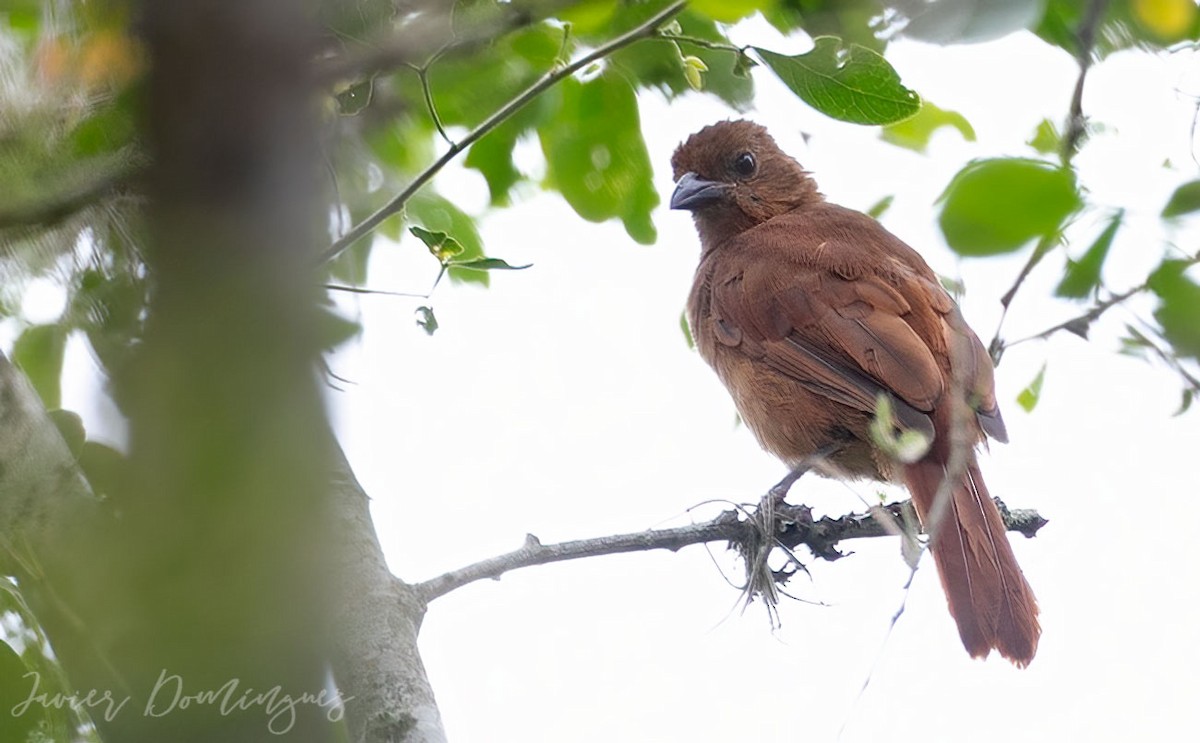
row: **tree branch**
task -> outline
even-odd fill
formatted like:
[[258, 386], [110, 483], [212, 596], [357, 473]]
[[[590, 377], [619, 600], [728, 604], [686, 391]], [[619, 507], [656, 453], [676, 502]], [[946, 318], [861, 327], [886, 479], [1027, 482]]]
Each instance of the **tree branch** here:
[[407, 201], [460, 153], [555, 84], [614, 52], [639, 40], [652, 37], [664, 23], [685, 9], [686, 1], [673, 3], [637, 27], [601, 46], [572, 63], [552, 71], [502, 107], [459, 141], [451, 145], [443, 155], [417, 176], [404, 190], [375, 212], [353, 227], [319, 256], [318, 263], [323, 264], [335, 258], [354, 243], [371, 232], [386, 219], [402, 210]]
[[[728, 510], [709, 521], [671, 529], [654, 530], [552, 544], [542, 544], [534, 535], [527, 535], [525, 545], [517, 550], [454, 570], [413, 586], [416, 593], [428, 602], [470, 583], [487, 578], [495, 579], [510, 571], [531, 566], [595, 556], [662, 549], [677, 551], [686, 546], [714, 542], [746, 544], [761, 540], [762, 526], [744, 511]], [[776, 544], [790, 550], [804, 544], [819, 558], [834, 560], [844, 556], [835, 546], [843, 540], [887, 536], [895, 533], [895, 522], [915, 521], [909, 500], [877, 508], [866, 514], [851, 514], [835, 519], [824, 517], [814, 520], [808, 506], [780, 504], [773, 505]], [[1010, 510], [996, 498], [1007, 529], [1032, 537], [1048, 522], [1034, 510]]]
[[350, 741], [402, 741], [406, 743], [445, 743], [446, 738], [433, 692], [420, 655], [417, 638], [426, 606], [417, 593], [389, 572], [369, 511], [369, 500], [336, 442], [331, 442], [333, 463], [332, 496], [333, 555], [338, 577], [335, 617], [339, 630], [334, 637], [336, 682], [345, 699]]
[[1086, 118], [1082, 110], [1082, 97], [1086, 78], [1092, 62], [1092, 53], [1098, 28], [1109, 0], [1091, 0], [1078, 30], [1078, 41], [1077, 60], [1079, 71], [1071, 102], [1063, 139], [1061, 152], [1064, 164], [1069, 163], [1076, 152], [1086, 129]]

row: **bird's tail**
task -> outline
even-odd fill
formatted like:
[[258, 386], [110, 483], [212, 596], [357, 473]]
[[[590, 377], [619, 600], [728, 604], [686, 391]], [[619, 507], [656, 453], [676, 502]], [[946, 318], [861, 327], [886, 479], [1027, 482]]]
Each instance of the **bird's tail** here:
[[[938, 489], [947, 472], [945, 466], [931, 457], [905, 467], [905, 479], [925, 530], [933, 535], [931, 547], [952, 616], [956, 620], [962, 641], [972, 657], [984, 658], [994, 649], [1020, 668], [1026, 666], [1035, 656], [1040, 633], [1036, 600], [1017, 562], [1007, 537], [1003, 520], [985, 485], [972, 454], [965, 471], [951, 489], [949, 500], [944, 506], [936, 504]], [[931, 518], [941, 522], [931, 525]]]

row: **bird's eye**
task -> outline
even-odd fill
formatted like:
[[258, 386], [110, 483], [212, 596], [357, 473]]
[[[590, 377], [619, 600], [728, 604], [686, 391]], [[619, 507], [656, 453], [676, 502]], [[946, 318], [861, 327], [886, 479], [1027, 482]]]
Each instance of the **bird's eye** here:
[[757, 165], [754, 156], [749, 152], [743, 152], [736, 157], [733, 164], [734, 171], [740, 176], [745, 177], [749, 177], [755, 173]]

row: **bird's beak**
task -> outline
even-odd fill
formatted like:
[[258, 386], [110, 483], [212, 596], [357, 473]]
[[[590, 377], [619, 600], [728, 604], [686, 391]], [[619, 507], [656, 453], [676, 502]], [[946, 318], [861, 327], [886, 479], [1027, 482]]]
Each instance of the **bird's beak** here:
[[724, 183], [702, 179], [692, 172], [686, 172], [678, 181], [677, 186], [670, 200], [670, 209], [694, 210], [716, 201], [724, 198], [728, 191], [728, 185]]

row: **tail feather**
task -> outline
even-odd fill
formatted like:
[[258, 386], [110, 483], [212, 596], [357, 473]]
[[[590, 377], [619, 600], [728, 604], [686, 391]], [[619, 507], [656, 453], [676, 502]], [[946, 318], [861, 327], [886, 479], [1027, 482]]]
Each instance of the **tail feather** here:
[[1035, 655], [1040, 634], [1036, 599], [1017, 562], [1007, 536], [1002, 517], [987, 490], [973, 455], [964, 472], [951, 490], [950, 501], [941, 511], [940, 524], [930, 524], [939, 487], [945, 475], [945, 466], [932, 458], [906, 466], [905, 479], [924, 527], [934, 535], [931, 547], [952, 616], [956, 620], [963, 643], [972, 657], [984, 658], [994, 649], [1019, 667], [1025, 667]]

